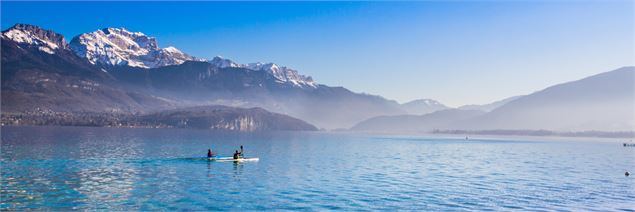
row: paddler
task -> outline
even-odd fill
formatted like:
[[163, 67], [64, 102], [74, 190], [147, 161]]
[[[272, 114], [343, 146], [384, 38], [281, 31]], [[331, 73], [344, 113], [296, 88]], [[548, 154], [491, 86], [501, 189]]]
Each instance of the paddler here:
[[240, 148], [240, 152], [237, 151], [239, 150], [236, 150], [233, 156], [234, 159], [237, 159], [242, 158], [243, 151], [243, 147], [241, 144]]

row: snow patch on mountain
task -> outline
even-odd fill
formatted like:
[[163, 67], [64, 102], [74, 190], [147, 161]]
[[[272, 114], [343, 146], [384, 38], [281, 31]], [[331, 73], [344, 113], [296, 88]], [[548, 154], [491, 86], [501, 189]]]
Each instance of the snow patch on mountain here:
[[302, 87], [310, 87], [315, 88], [319, 85], [309, 76], [300, 75], [298, 71], [284, 66], [280, 66], [274, 63], [262, 63], [260, 62], [244, 64], [239, 64], [228, 59], [226, 59], [220, 56], [215, 56], [212, 60], [208, 60], [208, 62], [219, 68], [226, 68], [230, 67], [243, 68], [252, 70], [257, 71], [262, 71], [266, 72], [270, 74], [275, 78], [278, 83], [289, 83], [295, 86]]
[[55, 54], [55, 50], [60, 48], [72, 50], [77, 55], [88, 60], [90, 63], [108, 66], [127, 66], [143, 68], [155, 68], [172, 65], [178, 65], [188, 61], [205, 61], [219, 68], [242, 68], [257, 71], [263, 71], [274, 77], [278, 83], [291, 85], [299, 87], [306, 87], [317, 88], [318, 84], [309, 76], [300, 75], [296, 70], [272, 63], [256, 63], [242, 64], [217, 56], [210, 60], [200, 59], [189, 55], [172, 46], [164, 48], [159, 48], [156, 38], [148, 36], [141, 32], [132, 32], [124, 28], [106, 28], [92, 32], [80, 34], [72, 39], [69, 45], [61, 35], [49, 30], [45, 30], [33, 25], [18, 24], [3, 32], [2, 36], [19, 43], [36, 46], [40, 51], [50, 54]]
[[301, 75], [295, 70], [288, 68], [284, 66], [279, 66], [274, 63], [262, 63], [258, 62], [256, 63], [250, 63], [246, 65], [246, 68], [254, 70], [264, 71], [274, 76], [278, 81], [283, 82], [290, 83], [294, 85], [301, 86], [307, 86], [316, 87], [317, 85], [310, 76]]
[[50, 54], [54, 54], [56, 50], [61, 48], [64, 49], [68, 47], [62, 35], [53, 32], [49, 30], [45, 30], [37, 26], [25, 24], [17, 24], [12, 27], [3, 32], [2, 31], [2, 36], [15, 42], [21, 44], [25, 44], [31, 46], [35, 46], [41, 51]]
[[226, 59], [220, 56], [217, 56], [212, 59], [213, 60], [208, 60], [208, 62], [216, 67], [221, 68], [227, 68], [240, 67], [244, 67], [243, 65], [239, 64], [236, 63], [229, 59]]
[[171, 65], [177, 65], [190, 60], [201, 60], [184, 53], [174, 47], [159, 48], [156, 39], [148, 36], [140, 32], [131, 32], [124, 28], [106, 28], [94, 32], [82, 34], [73, 38], [70, 44], [71, 49], [78, 55], [87, 59], [94, 64], [100, 64], [114, 66], [124, 65], [143, 68], [153, 68]]

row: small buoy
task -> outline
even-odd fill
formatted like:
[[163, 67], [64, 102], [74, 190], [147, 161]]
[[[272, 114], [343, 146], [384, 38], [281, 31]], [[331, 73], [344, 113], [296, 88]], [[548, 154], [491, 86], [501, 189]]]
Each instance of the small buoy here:
[[625, 176], [629, 176], [630, 174], [627, 170], [625, 173]]

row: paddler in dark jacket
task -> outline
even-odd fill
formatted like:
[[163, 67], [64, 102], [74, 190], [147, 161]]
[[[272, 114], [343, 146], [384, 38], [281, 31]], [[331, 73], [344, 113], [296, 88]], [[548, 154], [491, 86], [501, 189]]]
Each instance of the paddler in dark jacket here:
[[240, 148], [240, 152], [237, 151], [239, 150], [236, 150], [233, 156], [234, 159], [237, 159], [242, 158], [243, 151], [243, 147], [241, 144]]
[[239, 159], [240, 157], [240, 152], [239, 154], [238, 150], [236, 150], [233, 156], [233, 159]]
[[214, 157], [214, 154], [213, 154], [211, 149], [208, 149], [207, 157]]

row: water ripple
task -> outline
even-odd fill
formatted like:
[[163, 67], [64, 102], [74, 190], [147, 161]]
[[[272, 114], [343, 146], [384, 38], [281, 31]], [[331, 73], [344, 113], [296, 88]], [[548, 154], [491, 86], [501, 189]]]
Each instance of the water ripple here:
[[[403, 137], [371, 137], [340, 134], [288, 133], [248, 134], [233, 134], [186, 130], [142, 130], [86, 128], [3, 128], [2, 143], [0, 198], [0, 210], [113, 210], [117, 211], [140, 210], [346, 210], [366, 211], [373, 210], [493, 211], [632, 211], [635, 197], [635, 177], [624, 177], [623, 170], [635, 170], [635, 149], [604, 142], [481, 140], [466, 141], [462, 139]], [[191, 159], [204, 154], [207, 148], [229, 153], [241, 144], [245, 145], [247, 154], [262, 158], [258, 163], [225, 163]]]

